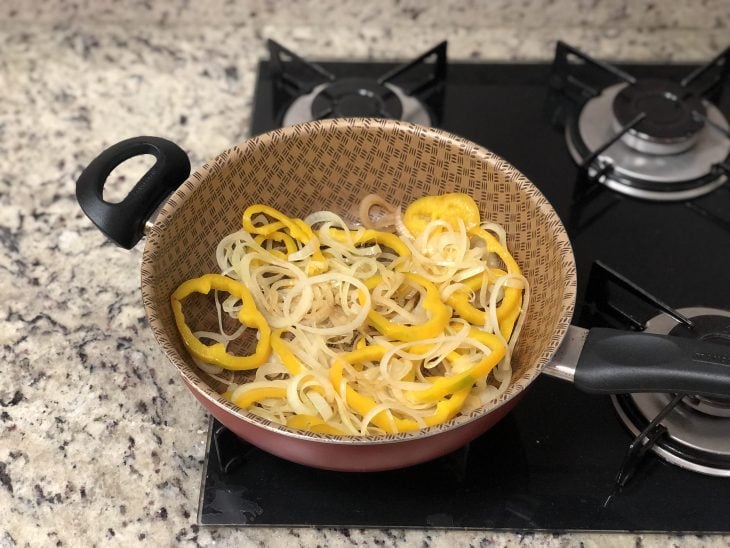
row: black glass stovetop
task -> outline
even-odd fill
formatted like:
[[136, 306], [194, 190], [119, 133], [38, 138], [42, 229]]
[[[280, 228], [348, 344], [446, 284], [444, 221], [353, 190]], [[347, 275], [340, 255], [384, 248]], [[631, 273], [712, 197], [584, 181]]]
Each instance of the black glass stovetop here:
[[[426, 464], [399, 471], [359, 474], [320, 471], [285, 461], [243, 443], [212, 421], [209, 438], [216, 432], [217, 444], [210, 441], [198, 520], [205, 525], [457, 528], [533, 531], [621, 531], [730, 532], [730, 478], [706, 476], [673, 466], [650, 454], [641, 463], [636, 476], [620, 490], [614, 481], [632, 437], [619, 421], [609, 397], [583, 394], [571, 385], [545, 376], [534, 382], [521, 402], [502, 422], [465, 448]], [[548, 100], [549, 64], [470, 64], [453, 62], [449, 64], [440, 127], [470, 139], [496, 152], [522, 171], [549, 198], [568, 229], [576, 257], [579, 284], [575, 323], [588, 328], [605, 322], [591, 312], [585, 289], [593, 262], [603, 262], [673, 307], [705, 306], [730, 310], [730, 189], [728, 185], [690, 202], [656, 203], [637, 200], [602, 188], [588, 200], [574, 201], [578, 171], [566, 147], [562, 128], [552, 124]], [[276, 127], [269, 62], [260, 63], [251, 131], [255, 135]], [[337, 76], [378, 77], [393, 65], [374, 63], [322, 63]], [[679, 79], [689, 73], [693, 66], [619, 65], [635, 76]], [[718, 107], [730, 119], [730, 84], [726, 83]], [[226, 473], [223, 469], [234, 455], [237, 459]]]

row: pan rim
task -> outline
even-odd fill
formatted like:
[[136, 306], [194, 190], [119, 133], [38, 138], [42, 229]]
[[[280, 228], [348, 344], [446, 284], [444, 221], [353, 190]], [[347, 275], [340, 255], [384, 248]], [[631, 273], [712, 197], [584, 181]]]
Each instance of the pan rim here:
[[361, 445], [365, 446], [397, 444], [431, 437], [447, 431], [455, 430], [488, 416], [521, 394], [536, 379], [562, 342], [570, 324], [575, 306], [577, 281], [575, 260], [571, 243], [564, 226], [551, 204], [538, 188], [517, 169], [498, 155], [476, 143], [443, 130], [400, 121], [358, 118], [340, 118], [306, 123], [275, 130], [247, 139], [247, 146], [280, 141], [295, 133], [312, 130], [331, 131], [347, 127], [351, 129], [369, 129], [374, 127], [380, 130], [413, 132], [468, 148], [471, 154], [480, 154], [486, 160], [497, 163], [510, 172], [511, 179], [530, 195], [542, 213], [551, 220], [551, 229], [566, 281], [560, 306], [559, 318], [538, 359], [529, 365], [529, 374], [513, 384], [511, 394], [500, 397], [497, 401], [478, 408], [466, 415], [460, 415], [442, 424], [413, 431], [365, 437], [319, 434], [290, 428], [247, 412], [224, 398], [198, 376], [190, 365], [176, 357], [167, 341], [169, 334], [156, 319], [154, 299], [151, 293], [150, 270], [143, 265], [151, 263], [156, 239], [163, 233], [166, 222], [174, 213], [175, 203], [180, 202], [202, 182], [220, 162], [224, 162], [241, 144], [232, 147], [200, 166], [167, 201], [160, 211], [157, 221], [150, 231], [144, 248], [141, 284], [145, 309], [155, 339], [190, 389], [195, 391], [223, 412], [243, 421], [252, 426], [292, 438], [329, 445]]

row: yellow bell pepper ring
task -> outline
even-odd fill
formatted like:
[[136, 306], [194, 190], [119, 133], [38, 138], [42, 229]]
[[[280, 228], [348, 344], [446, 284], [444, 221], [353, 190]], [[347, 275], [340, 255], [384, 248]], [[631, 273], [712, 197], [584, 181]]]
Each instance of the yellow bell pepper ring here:
[[480, 214], [478, 206], [474, 200], [466, 194], [460, 193], [451, 193], [438, 196], [427, 196], [417, 199], [408, 206], [404, 214], [403, 222], [413, 236], [419, 235], [431, 221], [441, 220], [450, 224], [454, 229], [458, 229], [458, 221], [462, 220], [467, 230], [480, 225]]
[[[350, 231], [353, 245], [358, 245], [367, 242], [373, 241], [389, 248], [396, 252], [401, 257], [409, 257], [411, 254], [410, 250], [397, 235], [372, 229]], [[328, 231], [333, 238], [341, 242], [346, 242], [346, 234], [344, 230], [332, 228]]]
[[[497, 315], [501, 333], [507, 340], [511, 335], [515, 323], [521, 309], [523, 289], [511, 287], [506, 287], [502, 301], [497, 309]], [[499, 240], [488, 231], [480, 227], [476, 227], [468, 231], [470, 235], [477, 237], [483, 240], [486, 245], [488, 252], [496, 253], [507, 268], [508, 273], [512, 274], [521, 275], [521, 270], [512, 256], [509, 252], [499, 241]], [[452, 304], [453, 307], [458, 310], [456, 306]], [[483, 325], [485, 322], [478, 322]], [[462, 310], [467, 309], [464, 306]]]
[[[507, 273], [499, 269], [490, 269], [489, 274], [480, 274], [467, 279], [462, 282], [467, 288], [452, 293], [446, 301], [454, 310], [457, 315], [474, 325], [483, 326], [487, 324], [488, 320], [487, 312], [472, 305], [469, 298], [470, 291], [477, 292], [485, 282], [493, 282]], [[503, 297], [496, 310], [500, 331], [505, 339], [509, 339], [516, 320], [521, 310], [522, 294], [521, 289], [507, 287]]]
[[[218, 366], [228, 370], [246, 370], [255, 369], [267, 360], [271, 351], [271, 330], [263, 315], [259, 312], [249, 291], [242, 283], [220, 274], [208, 274], [185, 281], [171, 294], [171, 303], [175, 321], [184, 343], [192, 355], [204, 362]], [[224, 344], [220, 343], [215, 343], [209, 346], [201, 342], [194, 334], [186, 322], [182, 307], [182, 301], [193, 293], [208, 294], [213, 289], [226, 292], [242, 300], [242, 307], [238, 315], [238, 321], [247, 327], [256, 328], [259, 332], [259, 336], [254, 353], [250, 355], [240, 356], [228, 353]]]
[[[298, 250], [294, 239], [286, 233], [279, 231], [275, 231], [267, 234], [260, 234], [255, 237], [254, 240], [258, 245], [263, 246], [264, 242], [268, 240], [275, 242], [279, 242], [284, 244], [286, 251], [286, 255], [280, 252], [278, 254], [282, 256], [286, 261], [286, 256], [294, 253]], [[271, 250], [272, 254], [276, 254], [278, 250]]]
[[[369, 323], [382, 334], [396, 340], [406, 342], [413, 342], [436, 337], [446, 328], [451, 316], [451, 309], [441, 301], [438, 288], [432, 283], [420, 275], [409, 273], [403, 273], [405, 279], [426, 289], [426, 294], [422, 303], [423, 307], [430, 315], [429, 319], [424, 323], [416, 325], [410, 325], [393, 323], [372, 308], [367, 315]], [[376, 275], [364, 281], [365, 286], [371, 291], [382, 282], [382, 276]], [[362, 305], [365, 301], [365, 296], [360, 293], [359, 298]]]
[[338, 435], [347, 435], [346, 432], [328, 424], [319, 417], [310, 415], [295, 415], [287, 420], [287, 426], [291, 428], [308, 431], [315, 433]]
[[[287, 230], [292, 238], [305, 245], [314, 240], [316, 244], [312, 252], [312, 258], [305, 271], [309, 276], [323, 273], [328, 270], [328, 261], [321, 252], [318, 241], [311, 229], [303, 220], [289, 217], [275, 208], [261, 204], [253, 204], [244, 211], [242, 218], [242, 227], [251, 234], [267, 236], [272, 233]], [[276, 220], [272, 223], [261, 225], [255, 225], [252, 218], [259, 213]]]
[[492, 252], [497, 254], [507, 268], [507, 271], [512, 274], [520, 274], [521, 272], [519, 267], [512, 256], [506, 248], [501, 244], [497, 238], [488, 231], [480, 227], [476, 227], [468, 230], [470, 235], [478, 237], [484, 241], [488, 252]]
[[[349, 364], [359, 369], [364, 361], [375, 361], [381, 359], [385, 353], [386, 349], [380, 346], [372, 346], [366, 351], [353, 351], [337, 357], [333, 360], [330, 369], [330, 379], [336, 390], [340, 390], [343, 379], [343, 371], [345, 364]], [[461, 409], [471, 390], [471, 384], [455, 392], [450, 398], [439, 401], [434, 412], [422, 419], [426, 426], [433, 426], [447, 421], [454, 417]], [[394, 417], [390, 411], [382, 411], [373, 417], [372, 423], [386, 432], [393, 433], [416, 430], [422, 427], [414, 420]], [[378, 403], [371, 398], [358, 392], [346, 383], [345, 388], [345, 397], [349, 406], [363, 417]]]
[[243, 409], [245, 409], [262, 400], [269, 399], [277, 399], [286, 400], [286, 389], [279, 387], [262, 387], [249, 390], [235, 398], [231, 397], [231, 401]]
[[[405, 392], [407, 396], [412, 402], [423, 403], [432, 403], [443, 399], [446, 395], [455, 393], [465, 389], [470, 389], [477, 380], [486, 376], [499, 362], [505, 356], [506, 350], [505, 346], [496, 335], [471, 327], [469, 331], [470, 338], [477, 340], [489, 348], [491, 352], [483, 357], [476, 365], [461, 373], [453, 376], [432, 378], [424, 390], [414, 390]], [[446, 359], [452, 359], [452, 355], [448, 355]]]
[[303, 369], [303, 365], [290, 349], [288, 344], [282, 337], [284, 330], [282, 329], [276, 329], [272, 332], [271, 341], [271, 346], [273, 351], [283, 364], [291, 375], [294, 376], [300, 373]]
[[[293, 219], [287, 216], [275, 208], [261, 204], [253, 204], [244, 211], [242, 218], [242, 225], [245, 230], [251, 234], [266, 235], [284, 228], [288, 229], [293, 238], [305, 243], [306, 235], [301, 229], [299, 225], [295, 223]], [[262, 214], [267, 216], [276, 220], [276, 222], [262, 225], [255, 225], [252, 218], [258, 214]]]

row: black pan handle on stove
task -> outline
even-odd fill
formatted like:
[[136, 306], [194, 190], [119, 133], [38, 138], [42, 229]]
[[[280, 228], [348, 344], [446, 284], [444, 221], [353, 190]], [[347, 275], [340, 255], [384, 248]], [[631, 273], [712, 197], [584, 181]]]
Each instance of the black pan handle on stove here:
[[698, 394], [726, 399], [730, 397], [730, 347], [701, 340], [667, 335], [634, 332], [603, 328], [585, 329], [571, 325], [563, 343], [544, 370], [547, 374], [573, 381], [578, 389], [588, 392], [606, 394], [638, 392], [657, 392]]
[[[163, 138], [147, 136], [139, 136], [122, 141], [105, 150], [86, 167], [77, 180], [76, 189], [77, 200], [84, 212], [99, 229], [110, 239], [125, 249], [131, 249], [143, 236], [146, 223], [167, 197], [189, 177], [191, 166], [187, 154], [176, 144]], [[156, 159], [155, 163], [136, 184], [124, 199], [118, 203], [111, 203], [103, 200], [103, 189], [109, 175], [121, 163], [133, 157], [147, 154], [153, 155]]]

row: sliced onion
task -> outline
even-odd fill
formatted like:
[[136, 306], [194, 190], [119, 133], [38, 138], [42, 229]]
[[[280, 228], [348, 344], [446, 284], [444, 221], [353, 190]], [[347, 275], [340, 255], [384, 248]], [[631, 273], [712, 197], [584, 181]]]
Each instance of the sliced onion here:
[[[510, 357], [523, 324], [530, 293], [525, 278], [511, 273], [472, 292], [463, 282], [503, 263], [495, 253], [489, 253], [482, 239], [470, 237], [463, 222], [454, 225], [435, 219], [415, 237], [405, 226], [401, 210], [378, 197], [370, 197], [362, 202], [361, 214], [366, 215], [372, 207], [382, 207], [385, 214], [381, 220], [363, 219], [362, 226], [394, 230], [410, 251], [410, 256], [402, 257], [385, 247], [368, 241], [355, 245], [363, 228], [352, 228], [341, 216], [329, 211], [317, 211], [303, 219], [315, 236], [282, 260], [282, 246], [267, 240], [261, 246], [252, 235], [241, 229], [223, 238], [214, 252], [220, 271], [247, 286], [257, 307], [272, 329], [282, 329], [288, 346], [302, 370], [293, 376], [275, 353], [255, 371], [255, 380], [237, 386], [230, 372], [207, 365], [201, 368], [230, 387], [234, 399], [253, 389], [270, 386], [285, 388], [286, 398], [268, 398], [251, 406], [250, 412], [283, 425], [294, 413], [313, 415], [351, 435], [377, 435], [385, 432], [371, 421], [382, 412], [390, 421], [388, 431], [395, 429], [395, 416], [411, 419], [423, 428], [426, 418], [436, 412], [436, 403], [411, 403], [405, 392], [428, 389], [430, 375], [456, 375], [477, 363], [491, 349], [469, 336], [471, 325], [454, 315], [440, 336], [415, 343], [389, 340], [366, 323], [369, 312], [376, 309], [394, 323], [416, 325], [427, 320], [429, 314], [423, 309], [424, 290], [404, 283], [403, 271], [419, 274], [436, 285], [443, 302], [457, 291], [474, 293], [472, 301], [486, 312], [484, 330], [501, 337], [496, 311], [506, 288], [523, 289], [522, 308], [509, 341], [505, 341], [506, 355], [487, 377], [476, 381], [465, 404], [464, 413], [491, 402], [508, 387], [511, 379]], [[344, 364], [342, 382], [335, 386], [329, 376], [332, 360], [353, 349], [359, 340], [386, 348], [381, 359], [362, 364]], [[223, 332], [225, 315], [236, 318], [244, 303], [230, 295], [221, 301], [215, 298], [219, 333], [200, 334], [225, 345], [240, 337], [246, 327], [242, 325], [229, 334]], [[347, 404], [347, 386], [376, 403], [362, 416]], [[311, 274], [314, 253], [322, 253], [327, 261], [327, 272]], [[506, 235], [499, 225], [484, 222], [482, 228], [491, 231], [504, 246]], [[370, 292], [363, 281], [380, 274], [383, 282]], [[260, 225], [271, 220], [260, 214], [252, 221]], [[461, 357], [447, 361], [446, 356], [457, 350]], [[332, 229], [342, 230], [344, 236], [333, 237]], [[415, 378], [408, 377], [415, 366]]]

